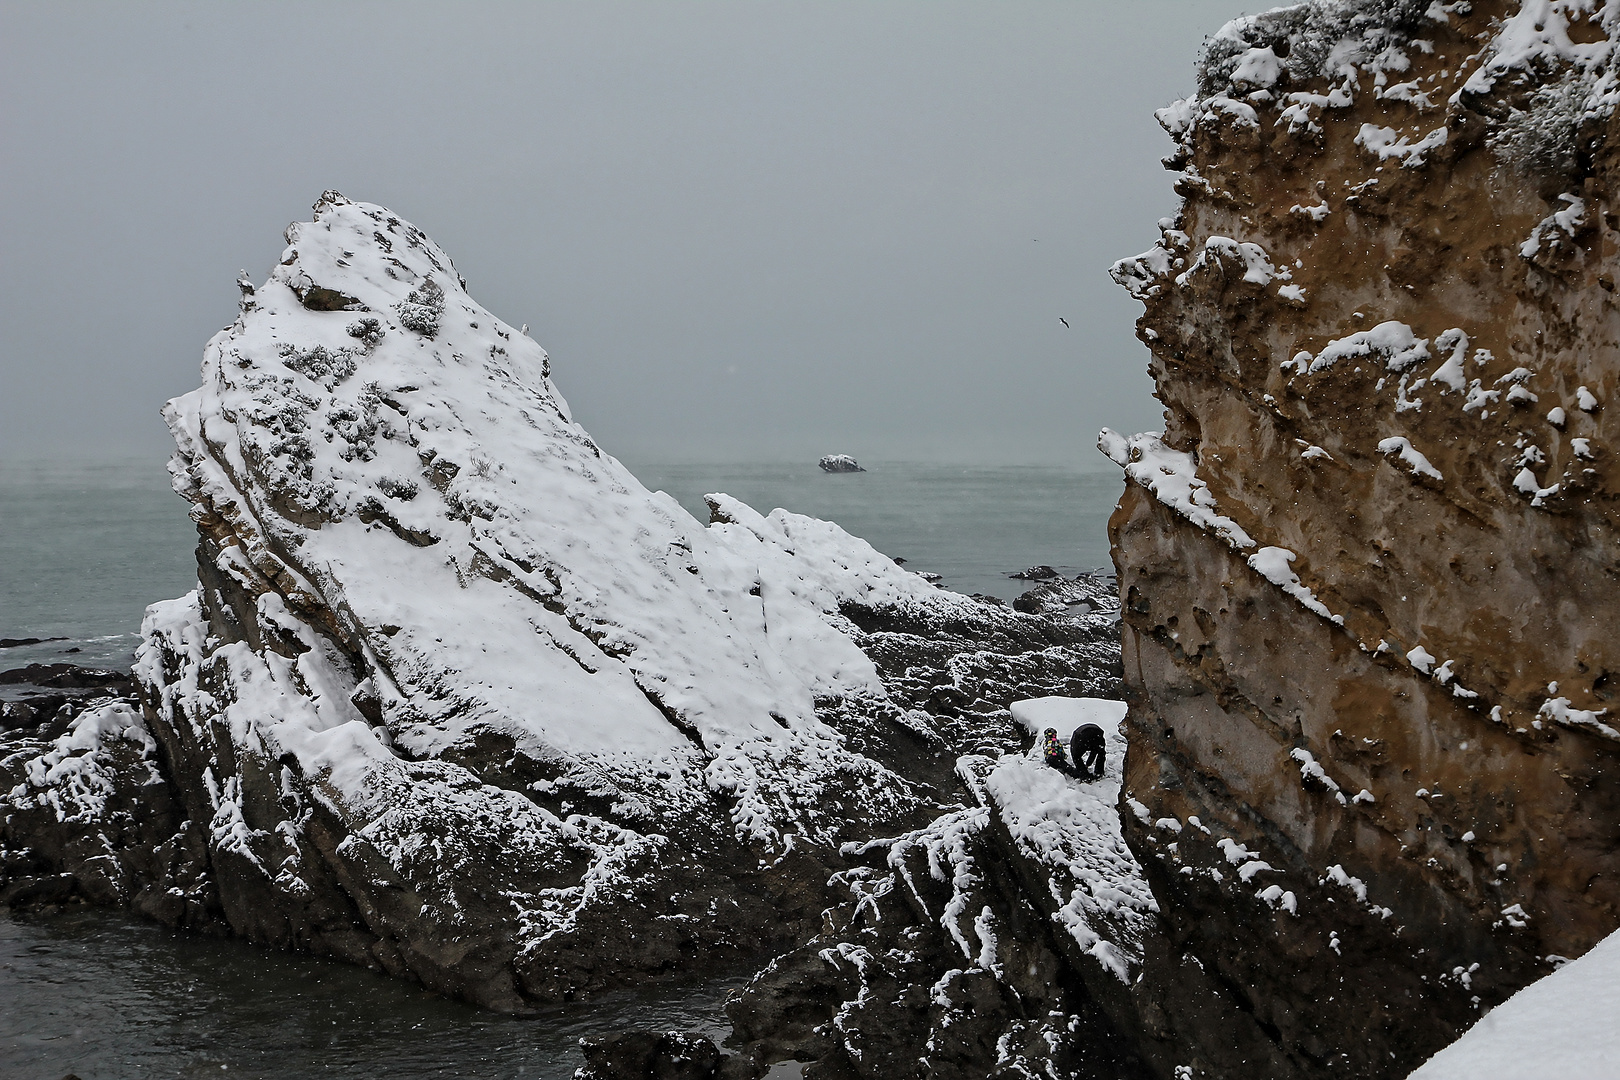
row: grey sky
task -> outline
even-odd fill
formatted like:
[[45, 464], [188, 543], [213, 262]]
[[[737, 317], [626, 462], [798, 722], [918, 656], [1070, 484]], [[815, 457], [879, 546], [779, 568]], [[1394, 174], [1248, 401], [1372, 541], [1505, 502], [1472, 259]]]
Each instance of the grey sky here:
[[238, 267], [261, 281], [283, 246], [280, 234], [327, 187], [386, 205], [422, 227], [452, 254], [477, 300], [549, 348], [556, 380], [585, 427], [625, 460], [797, 460], [840, 451], [862, 457], [1104, 465], [1092, 446], [1098, 426], [1143, 430], [1161, 423], [1132, 326], [1139, 307], [1105, 276], [1110, 261], [1148, 247], [1176, 202], [1158, 158], [1170, 150], [1150, 111], [1190, 92], [1197, 46], [1239, 8], [1231, 0], [1077, 0], [1065, 3], [430, 4], [0, 4], [0, 457], [164, 455], [160, 404], [195, 385], [204, 341], [234, 317]]

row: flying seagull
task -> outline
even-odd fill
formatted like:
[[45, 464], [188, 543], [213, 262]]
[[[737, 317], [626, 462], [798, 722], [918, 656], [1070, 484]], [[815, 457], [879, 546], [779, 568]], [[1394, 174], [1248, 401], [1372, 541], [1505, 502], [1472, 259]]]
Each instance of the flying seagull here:
[[1066, 328], [1071, 328], [1070, 325], [1066, 319], [1060, 316], [1060, 323], [1061, 321]]

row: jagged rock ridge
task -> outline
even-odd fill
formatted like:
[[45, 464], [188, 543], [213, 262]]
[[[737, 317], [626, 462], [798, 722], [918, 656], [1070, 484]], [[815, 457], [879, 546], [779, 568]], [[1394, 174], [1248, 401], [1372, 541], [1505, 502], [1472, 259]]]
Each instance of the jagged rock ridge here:
[[1257, 1066], [1266, 1075], [1403, 1075], [1514, 990], [1620, 926], [1620, 808], [1611, 789], [1620, 739], [1614, 724], [1617, 506], [1612, 409], [1617, 386], [1615, 49], [1620, 8], [1585, 0], [1512, 3], [1319, 2], [1236, 21], [1211, 40], [1197, 95], [1158, 114], [1178, 146], [1168, 161], [1185, 202], [1154, 248], [1115, 267], [1115, 277], [1147, 306], [1139, 327], [1167, 419], [1164, 433], [1100, 440], [1131, 480], [1110, 525], [1124, 606], [1126, 681], [1133, 694], [1126, 790], [1145, 810], [1128, 833], [1164, 911], [1171, 955], [1212, 974], [1232, 1024], [1212, 1025], [1209, 1000], [1171, 998], [1161, 1034], [1209, 1076]]

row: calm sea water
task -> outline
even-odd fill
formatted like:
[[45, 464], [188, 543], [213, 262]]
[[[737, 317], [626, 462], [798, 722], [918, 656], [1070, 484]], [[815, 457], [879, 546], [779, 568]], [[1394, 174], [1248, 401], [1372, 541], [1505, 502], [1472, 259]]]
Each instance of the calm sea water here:
[[730, 1030], [721, 1009], [725, 994], [741, 977], [713, 979], [677, 987], [614, 993], [537, 1018], [501, 1016], [440, 998], [411, 985], [346, 964], [262, 950], [247, 943], [178, 933], [104, 910], [83, 909], [43, 919], [0, 915], [0, 1077], [57, 1080], [70, 1072], [84, 1080], [209, 1077], [233, 1080], [311, 1080], [318, 1077], [567, 1080], [582, 1063], [577, 1040], [640, 1028], [699, 1031], [720, 1042]]
[[[137, 1077], [464, 1077], [564, 1079], [580, 1064], [578, 1037], [656, 1026], [724, 1035], [723, 995], [735, 981], [699, 973], [685, 986], [609, 996], [530, 1020], [487, 1014], [346, 965], [265, 952], [243, 943], [177, 934], [106, 911], [81, 911], [41, 919], [0, 914], [0, 1076], [57, 1080], [69, 1071], [85, 1080]], [[645, 485], [667, 491], [705, 521], [704, 493], [724, 491], [764, 511], [778, 507], [833, 520], [916, 569], [940, 573], [950, 588], [1011, 598], [1025, 587], [1006, 573], [1042, 562], [1071, 572], [1107, 566], [1106, 520], [1121, 489], [1120, 477], [1044, 468], [871, 464], [867, 473], [830, 475], [808, 465], [630, 465]], [[195, 534], [184, 503], [170, 492], [161, 460], [91, 466], [0, 465], [0, 637], [60, 637], [64, 640], [0, 651], [0, 668], [65, 659], [86, 664], [127, 665], [146, 604], [185, 593], [195, 583]]]

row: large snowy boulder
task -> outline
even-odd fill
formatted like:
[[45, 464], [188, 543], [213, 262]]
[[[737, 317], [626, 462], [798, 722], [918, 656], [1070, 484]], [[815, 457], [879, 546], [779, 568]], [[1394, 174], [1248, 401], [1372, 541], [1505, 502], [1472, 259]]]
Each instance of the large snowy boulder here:
[[0, 896], [73, 895], [132, 906], [174, 924], [223, 926], [256, 940], [365, 963], [491, 1007], [517, 1009], [802, 938], [815, 930], [840, 843], [919, 826], [966, 796], [952, 770], [957, 751], [1017, 744], [1005, 705], [1031, 693], [1084, 692], [1116, 678], [1108, 628], [1009, 612], [938, 590], [832, 524], [713, 496], [707, 525], [641, 484], [573, 422], [539, 346], [474, 303], [447, 254], [389, 210], [326, 193], [262, 286], [244, 283], [241, 316], [207, 345], [200, 388], [165, 409], [177, 446], [170, 471], [199, 528], [199, 588], [149, 610], [135, 670], [144, 709], [114, 703], [81, 722], [0, 746]]

